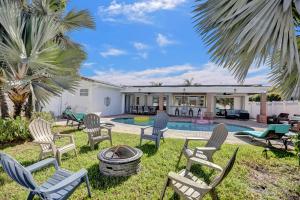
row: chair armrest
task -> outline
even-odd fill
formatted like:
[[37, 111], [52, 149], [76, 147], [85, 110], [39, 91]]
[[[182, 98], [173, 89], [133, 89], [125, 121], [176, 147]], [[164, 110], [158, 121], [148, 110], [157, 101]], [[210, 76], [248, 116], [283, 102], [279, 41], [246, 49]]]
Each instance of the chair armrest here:
[[197, 147], [196, 146], [195, 151], [217, 151], [218, 149], [214, 147]]
[[81, 178], [82, 178], [87, 175], [87, 170], [85, 169], [81, 169], [81, 170], [73, 174], [67, 178], [55, 185], [45, 190], [40, 188], [41, 192], [47, 193], [49, 194], [54, 193], [66, 187], [75, 181]]
[[53, 164], [56, 170], [59, 169], [57, 161], [55, 158], [50, 158], [43, 160], [31, 165], [26, 167], [27, 170], [31, 172], [34, 172], [43, 168], [51, 164]]
[[113, 128], [106, 126], [108, 125], [103, 124], [101, 126], [100, 124], [100, 129], [112, 130], [111, 129]]
[[152, 128], [154, 126], [145, 126], [147, 127], [142, 127], [141, 130], [141, 135], [144, 135], [145, 131], [145, 129]]
[[38, 144], [45, 144], [54, 145], [54, 143], [53, 142], [41, 141], [34, 140], [33, 142], [32, 140], [33, 143]]
[[140, 128], [143, 130], [153, 127], [154, 126], [146, 126], [144, 127]]
[[167, 126], [166, 128], [160, 130], [160, 132], [164, 133], [164, 132], [168, 131], [168, 130]]
[[220, 166], [208, 161], [194, 157], [191, 157], [188, 162], [191, 162], [199, 164], [203, 166], [209, 167], [222, 172], [223, 170], [222, 166], [221, 168]]
[[206, 138], [194, 137], [188, 137], [187, 136], [186, 141], [192, 141], [190, 140], [199, 141], [208, 141], [209, 139], [210, 138]]
[[210, 190], [211, 188], [210, 186], [206, 186], [202, 184], [200, 184], [191, 180], [187, 178], [177, 174], [174, 172], [169, 172], [168, 177], [170, 179], [178, 182], [186, 186], [191, 187], [197, 189], [201, 189]]
[[72, 134], [62, 134], [58, 133], [54, 135], [59, 138], [64, 137], [68, 137], [70, 139], [70, 143], [74, 143], [75, 142], [74, 137]]

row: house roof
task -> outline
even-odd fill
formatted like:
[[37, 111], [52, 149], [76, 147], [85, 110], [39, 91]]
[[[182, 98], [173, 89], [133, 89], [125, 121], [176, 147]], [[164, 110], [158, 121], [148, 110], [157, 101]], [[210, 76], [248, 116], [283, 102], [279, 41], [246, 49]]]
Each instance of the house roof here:
[[163, 86], [131, 86], [123, 87], [122, 91], [120, 92], [127, 93], [235, 93], [250, 94], [265, 93], [269, 88], [268, 86], [256, 85], [194, 85], [190, 86], [182, 85], [165, 85]]
[[95, 83], [98, 83], [106, 86], [116, 88], [121, 89], [123, 88], [119, 85], [117, 85], [103, 81], [93, 79], [82, 76], [81, 75], [81, 79], [87, 81]]

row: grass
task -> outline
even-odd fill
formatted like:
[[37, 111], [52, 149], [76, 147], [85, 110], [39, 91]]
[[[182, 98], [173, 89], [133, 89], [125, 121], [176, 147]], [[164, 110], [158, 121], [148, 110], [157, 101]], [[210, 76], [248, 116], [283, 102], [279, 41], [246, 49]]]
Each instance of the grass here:
[[[63, 128], [60, 132], [70, 133], [74, 133], [77, 149], [79, 153], [78, 158], [71, 153], [63, 157], [62, 167], [74, 171], [84, 168], [87, 168], [92, 188], [92, 199], [158, 199], [166, 177], [167, 173], [175, 170], [176, 162], [184, 141], [179, 139], [166, 139], [166, 141], [161, 143], [160, 149], [156, 151], [153, 143], [144, 143], [141, 148], [144, 153], [142, 160], [142, 171], [137, 175], [125, 178], [116, 178], [106, 177], [99, 174], [97, 154], [100, 150], [109, 146], [109, 141], [102, 142], [97, 150], [91, 151], [87, 143], [87, 136], [81, 131], [77, 131], [70, 128]], [[250, 145], [239, 145], [240, 147], [235, 165], [233, 169], [226, 179], [216, 188], [220, 199], [299, 199], [300, 191], [300, 181], [298, 164], [296, 156], [292, 153], [287, 153], [279, 151], [269, 152], [269, 157], [267, 160], [262, 154], [263, 148]], [[29, 142], [22, 144], [15, 145], [0, 148], [3, 151], [9, 154], [26, 166], [38, 161], [39, 147]], [[16, 184], [0, 169], [0, 199], [25, 199], [28, 193], [27, 191]], [[224, 144], [221, 150], [214, 155], [214, 159], [217, 164], [224, 166], [231, 156], [234, 150], [238, 145], [234, 145]], [[113, 133], [113, 141], [114, 145], [121, 144], [126, 144], [132, 146], [137, 146], [140, 138], [136, 135], [117, 133]], [[211, 170], [195, 165], [191, 170], [208, 181], [212, 179], [214, 175]], [[53, 172], [55, 168], [51, 167], [35, 173], [34, 177], [37, 182], [41, 183], [47, 179]], [[71, 197], [71, 199], [88, 199], [84, 183]], [[179, 199], [169, 187], [166, 199]], [[186, 161], [184, 157], [180, 164], [180, 169], [184, 168]], [[207, 195], [204, 199], [211, 199]], [[197, 143], [192, 143], [193, 147]]]

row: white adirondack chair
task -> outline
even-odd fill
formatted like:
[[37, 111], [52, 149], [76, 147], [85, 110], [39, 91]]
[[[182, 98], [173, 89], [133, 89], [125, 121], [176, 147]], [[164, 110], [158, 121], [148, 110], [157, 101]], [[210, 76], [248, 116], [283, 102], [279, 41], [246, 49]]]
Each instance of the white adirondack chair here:
[[[177, 167], [178, 167], [182, 156], [184, 154], [187, 159], [192, 158], [190, 157], [195, 157], [199, 158], [213, 162], [213, 158], [212, 157], [215, 152], [221, 148], [221, 146], [225, 141], [228, 135], [228, 131], [225, 126], [224, 124], [218, 124], [214, 129], [210, 138], [209, 139], [194, 137], [186, 138], [184, 145], [180, 154], [179, 159], [177, 163]], [[197, 147], [194, 149], [189, 148], [189, 141], [193, 141], [191, 140], [202, 141], [207, 141], [205, 147]]]
[[[51, 124], [44, 120], [40, 118], [34, 120], [30, 123], [29, 128], [31, 134], [34, 139], [34, 143], [40, 145], [41, 151], [39, 158], [39, 159], [43, 159], [46, 154], [53, 154], [53, 156], [57, 158], [59, 164], [61, 164], [61, 158], [63, 154], [73, 150], [74, 151], [76, 156], [77, 156], [76, 148], [74, 139], [73, 135], [69, 134], [60, 134], [58, 133], [52, 134], [51, 128]], [[61, 138], [64, 137], [68, 137], [69, 139], [69, 143], [61, 147], [58, 147], [55, 143], [57, 139]]]
[[[92, 150], [93, 150], [95, 145], [105, 140], [109, 140], [112, 147], [111, 127], [105, 126], [105, 125], [101, 123], [99, 115], [93, 114], [87, 114], [84, 120], [84, 124], [86, 128], [85, 131], [88, 135], [88, 143], [89, 143]], [[104, 130], [106, 130], [107, 134], [104, 134]]]
[[[160, 200], [163, 200], [165, 193], [167, 187], [169, 186], [174, 189], [175, 192], [180, 195], [183, 199], [190, 200], [199, 200], [203, 198], [206, 194], [210, 193], [213, 200], [218, 199], [216, 192], [215, 194], [215, 189], [222, 181], [228, 174], [231, 170], [233, 166], [236, 159], [236, 155], [239, 148], [237, 148], [225, 168], [223, 168], [213, 163], [194, 157], [190, 159], [187, 169], [182, 170], [178, 174], [174, 172], [169, 173], [161, 194]], [[201, 180], [197, 177], [191, 173], [189, 168], [193, 163], [197, 163], [204, 166], [214, 169], [221, 173], [209, 184]]]

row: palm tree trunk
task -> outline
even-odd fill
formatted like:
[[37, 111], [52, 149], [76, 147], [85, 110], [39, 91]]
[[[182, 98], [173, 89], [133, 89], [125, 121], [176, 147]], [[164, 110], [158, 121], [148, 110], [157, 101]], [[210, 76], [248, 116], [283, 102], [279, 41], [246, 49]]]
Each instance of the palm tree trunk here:
[[0, 104], [1, 114], [1, 118], [4, 118], [2, 119], [9, 117], [8, 106], [5, 96], [4, 92], [2, 87], [0, 87]]
[[14, 119], [15, 119], [20, 116], [21, 116], [22, 108], [23, 104], [19, 102], [15, 102], [14, 105], [14, 117], [13, 115]]
[[33, 108], [33, 104], [32, 100], [33, 101], [32, 97], [32, 93], [30, 93], [28, 99], [28, 100], [25, 106], [25, 116], [27, 119], [31, 119], [32, 115]]

